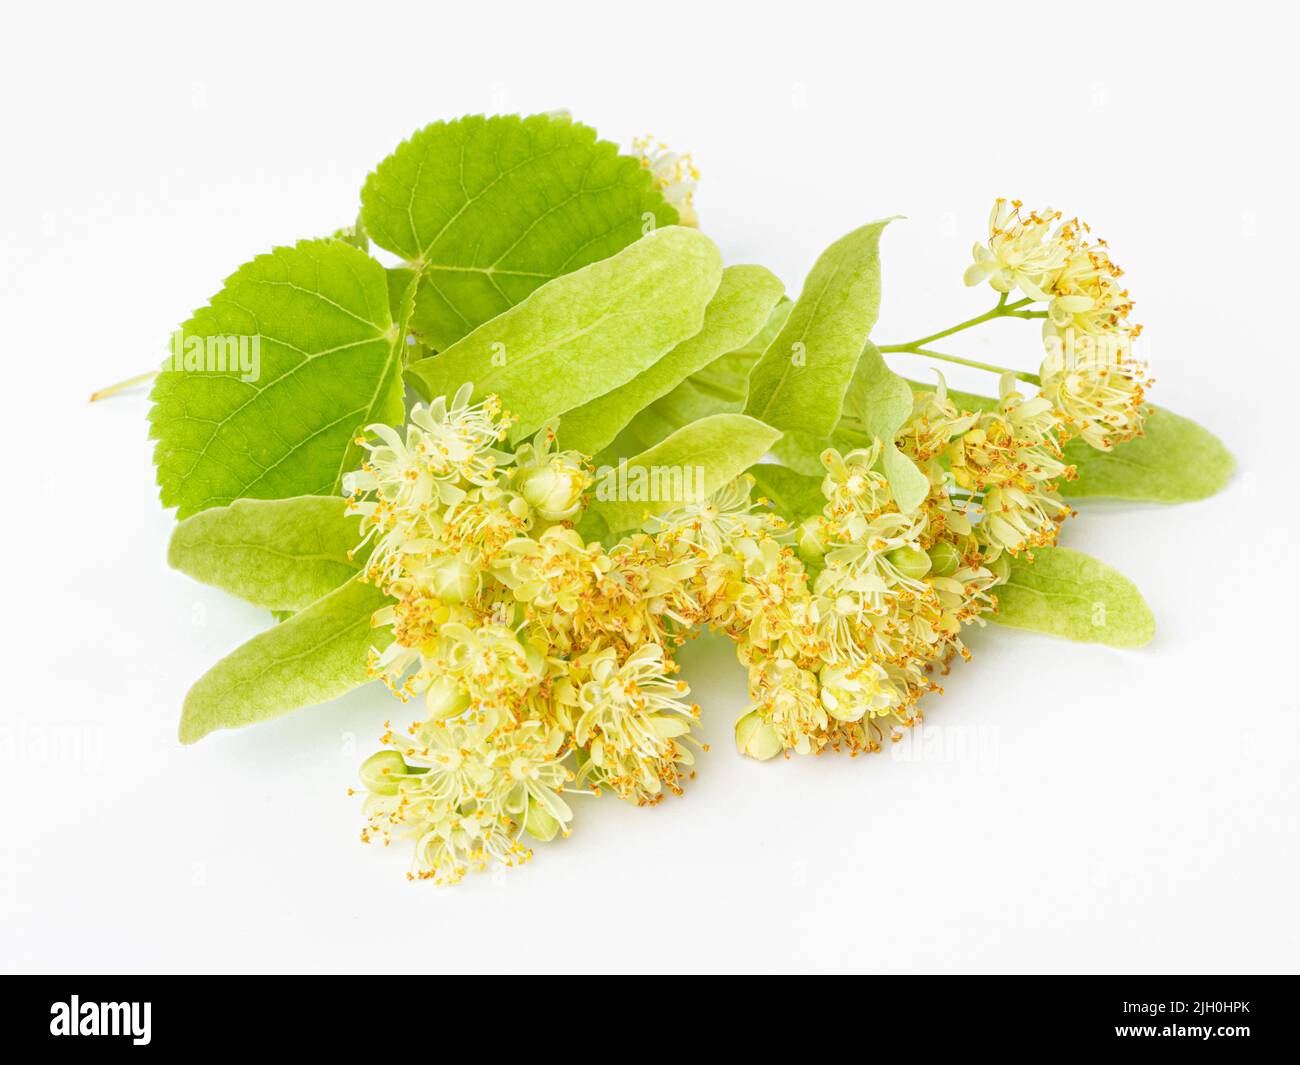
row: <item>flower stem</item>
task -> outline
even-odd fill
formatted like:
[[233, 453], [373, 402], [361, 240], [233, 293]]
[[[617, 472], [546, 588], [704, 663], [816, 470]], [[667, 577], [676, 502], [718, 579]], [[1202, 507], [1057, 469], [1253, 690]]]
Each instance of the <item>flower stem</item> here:
[[1007, 316], [1024, 317], [1026, 313], [1034, 312], [1017, 313], [1033, 301], [1027, 297], [1012, 303], [1007, 302], [1006, 293], [996, 306], [983, 314], [933, 334], [899, 345], [882, 346], [878, 349], [883, 353], [891, 352], [913, 352], [918, 348], [936, 340], [941, 339], [972, 327], [997, 318]]
[[884, 345], [877, 349], [882, 353], [899, 353], [914, 354], [1002, 375], [1010, 372], [1018, 379], [1037, 385], [1041, 383], [1037, 375], [934, 351], [925, 345], [988, 321], [1003, 317], [1030, 318], [1046, 317], [1046, 311], [1029, 311], [1022, 309], [1034, 302], [1028, 297], [1009, 303], [1007, 293], [1003, 293], [995, 307], [985, 313], [933, 334], [904, 344]]
[[906, 346], [887, 349], [881, 348], [882, 352], [887, 350], [897, 353], [915, 354], [942, 361], [965, 366], [1001, 375], [1011, 373], [1018, 379], [1037, 385], [1041, 384], [1040, 378], [1034, 374], [979, 361], [916, 347]]
[[140, 374], [94, 392], [90, 398], [90, 402], [95, 402], [112, 396], [133, 387], [146, 383], [151, 380], [157, 375], [158, 371], [155, 370]]

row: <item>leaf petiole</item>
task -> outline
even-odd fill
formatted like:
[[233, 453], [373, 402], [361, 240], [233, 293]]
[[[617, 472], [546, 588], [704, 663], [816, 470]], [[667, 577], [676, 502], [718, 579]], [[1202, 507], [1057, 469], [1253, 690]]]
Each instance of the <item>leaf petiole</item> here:
[[110, 397], [133, 387], [147, 383], [157, 376], [158, 371], [154, 370], [137, 375], [92, 393], [90, 397], [90, 403]]

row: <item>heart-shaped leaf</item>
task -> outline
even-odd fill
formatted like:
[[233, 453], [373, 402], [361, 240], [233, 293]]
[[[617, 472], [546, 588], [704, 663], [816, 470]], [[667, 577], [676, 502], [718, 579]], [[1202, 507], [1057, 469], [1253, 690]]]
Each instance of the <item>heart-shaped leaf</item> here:
[[154, 382], [150, 420], [163, 505], [176, 507], [180, 518], [242, 498], [273, 498], [333, 494], [356, 459], [353, 439], [358, 428], [373, 421], [398, 422], [403, 417], [401, 371], [402, 326], [393, 322], [384, 267], [343, 241], [324, 239], [278, 248], [247, 263], [226, 281], [221, 291], [178, 332], [175, 353]]
[[598, 139], [595, 131], [562, 115], [469, 117], [429, 125], [409, 138], [368, 177], [362, 192], [362, 219], [372, 242], [405, 258], [420, 274], [413, 327], [426, 345], [441, 351], [550, 280], [610, 256], [656, 227], [676, 224], [678, 218], [637, 158], [619, 155], [616, 145]]

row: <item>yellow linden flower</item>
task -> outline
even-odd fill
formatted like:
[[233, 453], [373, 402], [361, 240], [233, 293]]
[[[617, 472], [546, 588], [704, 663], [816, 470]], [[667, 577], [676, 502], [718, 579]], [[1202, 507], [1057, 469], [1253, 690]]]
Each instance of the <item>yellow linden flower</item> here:
[[370, 425], [356, 442], [369, 453], [361, 468], [344, 476], [343, 485], [350, 511], [361, 515], [362, 545], [375, 542], [367, 567], [369, 578], [382, 587], [401, 573], [402, 555], [437, 549], [445, 531], [444, 508], [462, 503], [474, 488], [495, 485], [499, 469], [513, 461], [513, 456], [493, 446], [504, 437], [508, 422], [494, 396], [477, 405], [470, 405], [471, 386], [466, 384], [449, 403], [442, 396], [427, 407], [416, 405], [403, 434], [385, 424]]
[[1056, 480], [1074, 476], [1073, 468], [1063, 461], [1051, 402], [1041, 396], [1027, 400], [1013, 388], [1014, 380], [1009, 374], [1003, 379], [1002, 398], [996, 411], [983, 412], [973, 428], [952, 442], [947, 454], [955, 484], [962, 489], [983, 494], [984, 519], [975, 529], [980, 541], [996, 549], [1017, 552], [1028, 547], [1054, 544], [1059, 526], [1072, 512], [1056, 493]]
[[498, 554], [506, 544], [531, 530], [533, 523], [532, 510], [520, 494], [497, 485], [490, 485], [472, 490], [459, 502], [448, 508], [440, 532], [440, 541], [445, 549], [465, 552], [478, 559], [483, 568], [492, 566]]
[[1009, 293], [1018, 287], [1026, 297], [1035, 300], [1049, 300], [1048, 281], [1069, 262], [1073, 232], [1070, 225], [1053, 225], [1061, 220], [1060, 212], [1052, 211], [1021, 213], [1022, 202], [998, 198], [989, 217], [989, 239], [986, 246], [978, 243], [973, 248], [974, 261], [963, 276], [967, 286], [974, 286], [986, 280], [998, 292]]
[[740, 538], [784, 533], [786, 523], [777, 515], [759, 509], [761, 504], [751, 499], [754, 477], [742, 474], [702, 501], [685, 503], [650, 519], [644, 527], [651, 534], [687, 544], [702, 556], [712, 556], [726, 549]]
[[563, 736], [535, 721], [505, 730], [493, 730], [480, 718], [449, 723], [428, 722], [412, 729], [409, 738], [384, 737], [394, 749], [382, 750], [365, 762], [360, 775], [370, 794], [365, 807], [370, 824], [362, 839], [381, 838], [387, 844], [395, 834], [415, 839], [413, 875], [445, 883], [456, 882], [471, 868], [481, 869], [493, 860], [511, 867], [529, 859], [531, 852], [519, 841], [532, 810], [539, 809], [565, 832], [573, 814], [560, 795], [574, 774], [562, 764]]
[[821, 699], [817, 675], [787, 657], [762, 657], [750, 666], [750, 695], [752, 704], [747, 713], [752, 713], [769, 726], [781, 742], [782, 748], [804, 754], [817, 752], [829, 742], [828, 727], [832, 719]]
[[660, 801], [664, 789], [680, 794], [681, 770], [694, 764], [693, 754], [678, 740], [686, 737], [700, 710], [680, 698], [690, 691], [684, 682], [669, 679], [670, 664], [658, 644], [644, 644], [620, 664], [613, 647], [594, 649], [576, 659], [570, 676], [555, 686], [556, 701], [571, 710], [575, 742], [586, 751], [589, 759], [583, 767], [582, 774], [608, 786], [622, 798], [642, 804]]
[[896, 443], [923, 468], [942, 455], [950, 441], [972, 428], [978, 419], [977, 414], [960, 410], [948, 395], [946, 381], [942, 374], [938, 374], [938, 382], [935, 390], [919, 389], [915, 391], [912, 415], [900, 430]]
[[840, 722], [855, 722], [867, 715], [875, 716], [896, 707], [900, 701], [899, 694], [890, 683], [886, 671], [877, 663], [868, 661], [857, 664], [849, 663], [824, 666], [819, 673], [820, 697], [829, 714]]
[[650, 136], [636, 138], [633, 143], [633, 151], [639, 158], [643, 167], [650, 171], [653, 180], [667, 202], [678, 211], [680, 225], [698, 227], [699, 220], [693, 204], [693, 196], [700, 174], [692, 163], [690, 154], [680, 155], [668, 149], [666, 145]]
[[1067, 262], [1048, 282], [1047, 289], [1050, 296], [1044, 330], [1045, 338], [1062, 335], [1067, 329], [1094, 336], [1106, 334], [1136, 334], [1136, 328], [1129, 325], [1126, 319], [1134, 307], [1129, 295], [1117, 280], [1124, 272], [1111, 261], [1103, 241], [1093, 245], [1083, 242], [1073, 249]]
[[456, 678], [469, 695], [472, 708], [501, 712], [513, 712], [531, 690], [542, 681], [546, 671], [544, 654], [532, 643], [520, 640], [514, 631], [498, 623], [486, 623], [472, 627], [456, 622], [448, 622], [441, 627], [435, 665], [441, 675]]
[[434, 502], [455, 502], [464, 496], [463, 484], [483, 485], [493, 483], [499, 466], [512, 462], [513, 456], [492, 446], [504, 438], [508, 422], [494, 396], [475, 406], [468, 403], [473, 388], [466, 383], [449, 403], [442, 396], [427, 407], [416, 405], [411, 412], [404, 436], [388, 426], [379, 423], [365, 428], [377, 441], [364, 436], [357, 441], [370, 455], [362, 470], [347, 475], [344, 480], [345, 493], [373, 494], [398, 511], [414, 515], [426, 513]]
[[554, 425], [546, 425], [532, 440], [516, 449], [512, 478], [522, 497], [544, 521], [557, 522], [575, 517], [582, 508], [585, 492], [594, 480], [589, 465], [578, 452], [554, 450], [555, 430]]
[[503, 550], [494, 573], [521, 603], [530, 604], [537, 610], [561, 616], [547, 619], [552, 624], [565, 626], [563, 617], [577, 612], [583, 600], [591, 595], [599, 578], [611, 568], [612, 563], [599, 543], [587, 545], [579, 534], [571, 528], [557, 526], [547, 530], [538, 539], [520, 538], [509, 542]]
[[890, 505], [891, 498], [888, 480], [876, 469], [883, 445], [878, 439], [870, 448], [852, 450], [843, 456], [834, 448], [825, 449], [820, 456], [826, 471], [822, 484], [822, 492], [828, 502], [825, 515], [833, 521], [845, 520], [852, 515], [871, 517]]
[[1109, 451], [1115, 444], [1129, 440], [1140, 434], [1147, 410], [1144, 405], [1146, 388], [1149, 383], [1141, 367], [1132, 361], [1118, 360], [1112, 365], [1094, 365], [1071, 369], [1064, 368], [1063, 360], [1050, 356], [1044, 361], [1041, 372], [1042, 393], [1055, 407], [1066, 426], [1098, 450]]

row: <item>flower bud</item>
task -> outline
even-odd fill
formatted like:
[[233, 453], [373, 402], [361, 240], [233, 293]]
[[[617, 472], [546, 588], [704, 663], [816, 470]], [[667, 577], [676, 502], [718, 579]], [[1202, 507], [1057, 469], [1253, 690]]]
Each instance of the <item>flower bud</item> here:
[[579, 465], [554, 459], [546, 465], [538, 467], [527, 473], [523, 479], [520, 489], [521, 494], [526, 502], [535, 509], [539, 516], [548, 521], [560, 521], [574, 516], [579, 511], [587, 481], [585, 473]]
[[797, 550], [801, 557], [807, 562], [818, 562], [823, 558], [826, 548], [822, 533], [822, 519], [815, 515], [807, 518], [800, 524], [797, 541]]
[[408, 768], [400, 754], [392, 750], [381, 750], [370, 757], [361, 766], [359, 776], [364, 786], [371, 792], [378, 795], [392, 796], [398, 794], [400, 781], [408, 772]]
[[456, 681], [448, 677], [439, 677], [433, 681], [426, 693], [426, 703], [430, 720], [447, 720], [460, 716], [470, 705], [470, 696], [463, 691]]
[[432, 563], [427, 578], [429, 589], [442, 601], [449, 604], [462, 603], [472, 598], [478, 593], [481, 577], [478, 569], [459, 555], [449, 555], [438, 559]]
[[931, 565], [931, 573], [938, 577], [949, 577], [959, 569], [962, 561], [960, 554], [954, 545], [947, 541], [940, 541], [932, 547], [928, 553]]
[[744, 715], [737, 723], [735, 729], [735, 737], [738, 750], [741, 754], [760, 760], [768, 760], [780, 753], [783, 747], [781, 740], [775, 729], [755, 711]]
[[931, 562], [929, 555], [920, 547], [912, 546], [905, 546], [890, 551], [886, 556], [889, 562], [898, 569], [904, 577], [916, 580], [923, 578], [930, 572]]

